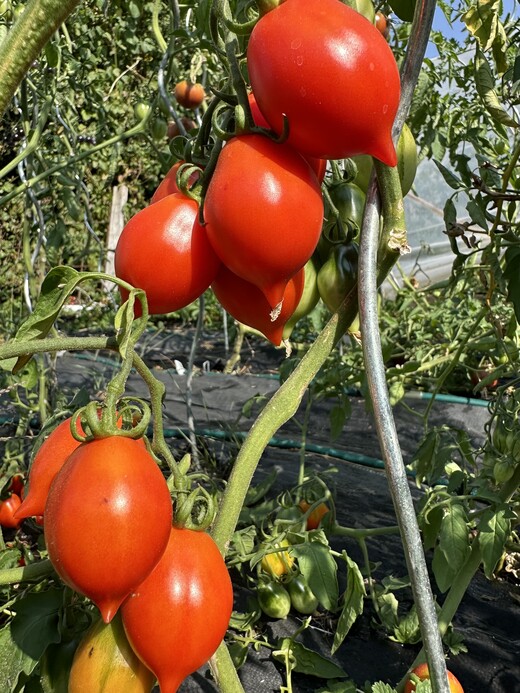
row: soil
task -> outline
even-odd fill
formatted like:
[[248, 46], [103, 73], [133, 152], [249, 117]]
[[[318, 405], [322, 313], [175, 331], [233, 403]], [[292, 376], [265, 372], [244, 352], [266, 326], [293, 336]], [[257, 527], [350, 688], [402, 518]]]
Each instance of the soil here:
[[[472, 581], [453, 622], [456, 632], [463, 636], [468, 652], [449, 658], [448, 666], [463, 684], [465, 693], [520, 693], [520, 590], [516, 558], [511, 556], [509, 570], [491, 582], [479, 571]], [[330, 402], [324, 401], [313, 406], [308, 442], [312, 451], [305, 456], [308, 467], [321, 471], [333, 469], [335, 500], [339, 523], [351, 526], [376, 527], [395, 524], [396, 520], [373, 421], [362, 397], [351, 396], [352, 414], [338, 439], [331, 443], [329, 435]], [[270, 397], [278, 387], [276, 372], [286, 353], [253, 338], [243, 347], [240, 368], [232, 375], [222, 374], [227, 355], [222, 338], [213, 336], [201, 339], [195, 361], [197, 372], [193, 379], [192, 410], [196, 428], [215, 459], [226, 460], [233, 451], [233, 433], [247, 431], [255, 419], [242, 416], [242, 406], [254, 396]], [[416, 655], [420, 647], [395, 643], [374, 628], [369, 604], [333, 658], [360, 687], [367, 680], [396, 684]], [[187, 425], [186, 374], [180, 374], [187, 364], [190, 345], [190, 331], [165, 334], [149, 333], [143, 341], [147, 361], [167, 387], [164, 408], [166, 432], [182, 447]], [[57, 372], [59, 386], [70, 395], [84, 387], [91, 391], [101, 389], [114, 370], [114, 357], [109, 354], [64, 354], [58, 359]], [[297, 476], [300, 430], [294, 419], [283, 426], [263, 455], [252, 483], [257, 483], [275, 467], [279, 472], [273, 493], [295, 485]], [[252, 651], [239, 673], [246, 693], [266, 693], [277, 691], [284, 685], [283, 668], [272, 662], [265, 647], [256, 652]], [[488, 409], [462, 402], [435, 402], [430, 419], [430, 425], [451, 425], [465, 429], [474, 442], [481, 440]], [[421, 420], [413, 412], [422, 411], [428, 402], [413, 399], [395, 408], [394, 414], [405, 463], [409, 462], [422, 435]], [[370, 560], [378, 566], [375, 577], [390, 575], [404, 577], [407, 571], [400, 537], [386, 536], [369, 543]], [[308, 646], [329, 657], [333, 633], [324, 615], [314, 618], [301, 639]], [[259, 629], [273, 637], [291, 634], [302, 621], [292, 615], [284, 621], [261, 620]], [[217, 690], [204, 667], [181, 685], [180, 693]], [[325, 687], [323, 679], [293, 674], [293, 693], [307, 693]], [[333, 539], [333, 548], [346, 550], [350, 557], [361, 564], [362, 559], [357, 542]], [[137, 377], [132, 376], [128, 383], [128, 394], [145, 394], [145, 389]], [[237, 588], [237, 608], [246, 595], [242, 588]], [[1, 396], [0, 403], [9, 417], [9, 402]], [[416, 499], [420, 493], [411, 479], [410, 488]]]

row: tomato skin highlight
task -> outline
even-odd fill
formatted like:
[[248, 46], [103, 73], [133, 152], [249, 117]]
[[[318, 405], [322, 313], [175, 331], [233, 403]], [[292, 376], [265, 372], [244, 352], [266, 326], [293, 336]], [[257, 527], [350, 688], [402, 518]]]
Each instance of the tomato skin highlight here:
[[152, 670], [158, 679], [161, 693], [175, 693], [183, 680], [206, 662], [213, 655], [226, 633], [233, 605], [233, 593], [231, 581], [224, 561], [214, 541], [208, 533], [173, 527], [165, 553], [153, 571], [124, 602], [121, 608], [121, 615], [126, 634], [133, 649], [148, 668]]
[[[28, 491], [25, 495], [21, 505], [16, 513], [16, 517], [21, 519], [32, 516], [39, 516], [43, 515], [50, 486], [53, 480], [69, 456], [81, 443], [74, 438], [71, 432], [71, 416], [58, 425], [45, 440], [37, 451], [30, 468], [28, 482]], [[77, 422], [77, 429], [80, 434], [85, 435], [78, 417]]]
[[232, 273], [226, 266], [222, 265], [211, 287], [215, 295], [225, 310], [237, 320], [242, 323], [259, 331], [276, 346], [280, 345], [283, 339], [286, 325], [296, 309], [304, 290], [305, 273], [303, 268], [293, 277], [289, 281], [285, 289], [281, 309], [279, 314], [273, 322], [270, 316], [272, 309], [264, 295], [256, 286]]
[[67, 585], [89, 598], [98, 606], [105, 622], [110, 622], [121, 603], [153, 569], [161, 557], [167, 545], [172, 521], [172, 503], [166, 482], [154, 459], [139, 441], [118, 435], [81, 444], [67, 460], [51, 484], [44, 513], [44, 531], [49, 557], [56, 571]]
[[[206, 232], [198, 220], [198, 206], [196, 202], [176, 192], [141, 210], [127, 222], [117, 244], [115, 254], [115, 275], [146, 292], [150, 314], [161, 314], [176, 311], [192, 303], [207, 289], [217, 274], [220, 262], [208, 240]], [[126, 300], [128, 292], [121, 288], [122, 299]], [[136, 303], [136, 314], [140, 314], [140, 304]]]
[[235, 274], [258, 287], [264, 294], [273, 309], [282, 300], [287, 283], [305, 264], [312, 254], [319, 239], [323, 215], [323, 202], [319, 182], [307, 162], [293, 149], [283, 144], [278, 144], [261, 135], [242, 135], [234, 138], [227, 143], [221, 152], [205, 198], [204, 214], [208, 239], [223, 263]]
[[[464, 693], [462, 686], [454, 674], [448, 670], [448, 682], [449, 680], [450, 693]], [[418, 676], [418, 678], [422, 681], [430, 678], [429, 671], [427, 663], [422, 663], [413, 669], [412, 673]], [[415, 682], [408, 680], [405, 685], [404, 693], [414, 693], [416, 686]]]
[[303, 154], [325, 159], [339, 159], [361, 154], [370, 154], [390, 166], [395, 166], [397, 159], [391, 132], [400, 97], [400, 80], [396, 61], [385, 39], [370, 21], [338, 0], [288, 0], [261, 17], [252, 31], [247, 50], [248, 71], [253, 92], [263, 115], [277, 134], [283, 131], [283, 114], [287, 117], [289, 125], [288, 143]]

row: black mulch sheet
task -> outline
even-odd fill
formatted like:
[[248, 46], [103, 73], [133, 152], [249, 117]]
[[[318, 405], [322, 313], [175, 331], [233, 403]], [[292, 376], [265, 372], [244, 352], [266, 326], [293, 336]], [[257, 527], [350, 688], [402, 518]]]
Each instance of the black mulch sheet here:
[[[490, 582], [478, 571], [470, 586], [452, 624], [464, 638], [468, 652], [449, 659], [448, 666], [464, 685], [465, 693], [520, 693], [520, 585], [513, 578]], [[254, 419], [241, 417], [242, 405], [254, 395], [270, 396], [277, 388], [276, 369], [285, 357], [285, 352], [253, 339], [244, 344], [238, 375], [222, 375], [226, 354], [221, 337], [207, 334], [200, 341], [195, 362], [198, 371], [193, 381], [192, 405], [196, 428], [214, 436], [204, 438], [215, 454], [223, 456], [230, 450], [229, 434], [234, 430], [247, 431]], [[352, 415], [340, 437], [330, 443], [328, 417], [330, 403], [321, 403], [314, 406], [308, 442], [328, 447], [329, 454], [308, 453], [307, 464], [320, 470], [335, 467], [336, 506], [340, 523], [350, 526], [377, 527], [395, 524], [395, 516], [384, 471], [335, 457], [334, 450], [359, 454], [377, 460], [381, 455], [373, 422], [361, 397], [352, 397]], [[386, 639], [372, 627], [369, 603], [333, 659], [361, 686], [366, 680], [396, 683], [417, 654], [418, 646], [404, 646]], [[144, 358], [165, 383], [167, 392], [164, 410], [167, 433], [177, 437], [186, 426], [186, 376], [178, 373], [179, 364], [186, 368], [192, 332], [188, 330], [165, 334], [149, 332], [142, 340]], [[114, 355], [105, 353], [94, 356], [87, 354], [63, 355], [58, 359], [57, 374], [60, 386], [71, 394], [84, 385], [91, 391], [101, 390], [113, 371]], [[265, 648], [252, 653], [239, 673], [246, 693], [270, 693], [284, 685], [283, 668], [269, 660], [269, 653]], [[488, 413], [485, 407], [439, 402], [434, 405], [430, 419], [431, 425], [447, 424], [464, 428], [474, 440], [479, 441]], [[296, 484], [298, 453], [296, 449], [271, 446], [264, 452], [254, 480], [254, 484], [276, 467], [279, 473], [275, 492]], [[381, 564], [375, 573], [375, 577], [407, 575], [400, 538], [388, 536], [369, 543], [370, 561]], [[401, 406], [396, 406], [395, 417], [405, 462], [409, 461], [421, 435], [420, 420]], [[326, 619], [317, 617], [302, 637], [302, 642], [329, 657], [332, 635]], [[183, 682], [179, 692], [217, 691], [205, 668]], [[292, 616], [283, 621], [262, 621], [259, 627], [274, 637], [293, 633], [300, 620]], [[293, 674], [293, 693], [313, 692], [325, 685], [325, 680]], [[357, 542], [333, 539], [333, 547], [339, 550], [345, 548], [353, 559], [363, 564]], [[277, 432], [276, 439], [299, 441], [299, 428], [290, 421]], [[127, 394], [144, 395], [146, 391], [137, 377], [131, 376]], [[426, 406], [425, 401], [407, 400], [407, 405], [417, 410]], [[4, 416], [9, 414], [8, 398], [0, 397], [0, 403]], [[237, 589], [237, 608], [245, 595]], [[412, 493], [419, 493], [411, 482]]]

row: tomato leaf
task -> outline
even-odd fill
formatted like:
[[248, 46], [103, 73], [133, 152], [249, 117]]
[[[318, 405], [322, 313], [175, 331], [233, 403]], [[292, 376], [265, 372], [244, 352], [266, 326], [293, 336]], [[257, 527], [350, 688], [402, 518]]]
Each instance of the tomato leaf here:
[[495, 88], [494, 80], [491, 68], [485, 56], [482, 52], [477, 50], [475, 61], [475, 84], [478, 92], [487, 110], [494, 120], [502, 125], [518, 128], [520, 125], [516, 120], [509, 115], [501, 103], [497, 92]]
[[505, 505], [500, 508], [489, 508], [485, 510], [480, 519], [478, 527], [479, 531], [478, 540], [481, 551], [484, 570], [485, 574], [488, 579], [492, 579], [495, 568], [503, 553], [505, 544], [510, 534], [510, 521], [511, 511]]
[[372, 685], [371, 693], [396, 693], [396, 689], [389, 684], [382, 682], [377, 682]]
[[366, 593], [362, 574], [358, 566], [344, 551], [343, 554], [347, 567], [347, 586], [343, 598], [343, 607], [338, 622], [331, 651], [333, 655], [342, 643], [356, 619], [363, 611], [364, 598]]
[[434, 162], [445, 181], [449, 187], [455, 190], [459, 190], [465, 187], [462, 181], [451, 171], [440, 162], [436, 159], [434, 159]]
[[432, 563], [432, 568], [438, 588], [443, 593], [447, 591], [455, 578], [456, 572], [451, 566], [442, 550], [441, 550], [437, 544], [434, 551]]
[[[50, 330], [60, 311], [76, 287], [84, 278], [85, 274], [80, 273], [70, 267], [59, 266], [50, 270], [42, 283], [40, 295], [32, 313], [19, 328], [15, 336], [14, 341], [22, 342], [45, 338]], [[31, 359], [31, 355], [19, 356], [13, 369], [14, 373], [20, 371], [27, 362]]]
[[12, 621], [0, 630], [0, 690], [10, 692], [15, 689], [19, 674], [23, 672], [28, 675], [33, 671], [46, 648], [49, 644], [59, 642], [61, 637], [58, 629], [59, 621], [59, 612], [63, 604], [63, 594], [61, 590], [50, 590], [45, 592], [35, 593], [21, 599], [16, 604], [16, 615]]
[[[309, 542], [293, 545], [290, 550], [298, 559], [298, 564], [312, 591], [324, 608], [333, 612], [337, 607], [338, 596], [337, 565], [331, 554], [328, 546], [316, 540]], [[320, 532], [310, 532], [316, 535], [323, 534]]]
[[330, 680], [325, 687], [318, 689], [315, 693], [354, 693], [358, 690], [355, 683], [351, 681], [338, 681]]
[[333, 679], [347, 676], [343, 669], [331, 660], [316, 652], [306, 647], [301, 643], [288, 638], [282, 638], [277, 641], [278, 651], [273, 652], [273, 658], [278, 661], [284, 663], [286, 662], [287, 653], [290, 653], [292, 668], [295, 672], [326, 679]]
[[492, 51], [498, 72], [502, 74], [507, 68], [506, 52], [507, 36], [504, 27], [500, 21], [500, 15], [502, 4], [502, 0], [480, 0], [462, 15], [462, 19], [466, 25], [469, 31], [478, 41], [481, 51]]

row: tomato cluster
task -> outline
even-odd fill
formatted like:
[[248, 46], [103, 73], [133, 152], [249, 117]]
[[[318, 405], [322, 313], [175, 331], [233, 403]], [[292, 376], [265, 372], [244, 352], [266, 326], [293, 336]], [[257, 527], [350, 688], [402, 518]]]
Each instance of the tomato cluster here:
[[[24, 517], [43, 514], [46, 546], [53, 567], [64, 583], [93, 602], [99, 609], [102, 618], [86, 634], [73, 663], [69, 690], [80, 692], [101, 678], [111, 682], [114, 690], [150, 691], [157, 677], [162, 693], [174, 693], [184, 678], [201, 666], [214, 654], [227, 629], [233, 602], [232, 586], [224, 560], [212, 538], [206, 532], [174, 527], [171, 493], [156, 460], [143, 439], [133, 439], [123, 433], [79, 442], [72, 434], [73, 419], [69, 418], [54, 430], [37, 451], [29, 475], [29, 492], [15, 513], [14, 521], [20, 523]], [[79, 417], [76, 422], [77, 432], [85, 438]]]
[[[312, 260], [320, 239], [325, 211], [321, 188], [328, 161], [369, 154], [394, 167], [398, 158], [390, 135], [401, 92], [397, 64], [387, 42], [372, 21], [339, 0], [287, 0], [262, 15], [252, 30], [246, 48], [249, 83], [249, 103], [254, 129], [240, 127], [221, 149], [215, 167], [193, 178], [180, 191], [177, 179], [180, 162], [174, 165], [153, 196], [151, 205], [137, 213], [126, 225], [115, 249], [115, 275], [146, 292], [150, 313], [169, 313], [186, 306], [211, 287], [223, 307], [239, 321], [259, 331], [278, 346], [289, 335], [295, 320], [311, 311], [319, 297]], [[196, 86], [183, 81], [176, 88], [176, 100], [188, 107]], [[348, 281], [341, 277], [341, 297], [349, 291]], [[326, 304], [334, 310], [341, 301], [337, 297]], [[347, 257], [354, 273], [352, 247]], [[194, 200], [200, 187], [204, 198]], [[330, 84], [341, 84], [341, 89], [331, 89]]]

